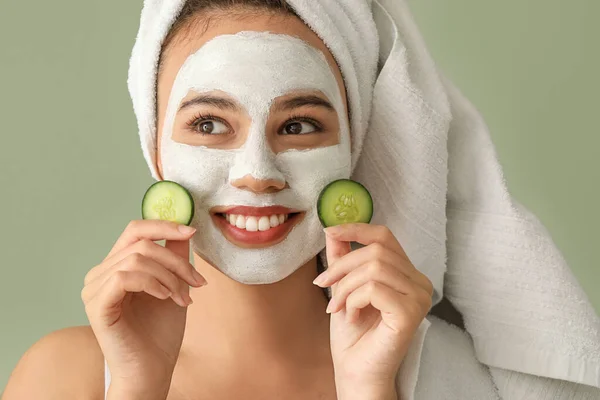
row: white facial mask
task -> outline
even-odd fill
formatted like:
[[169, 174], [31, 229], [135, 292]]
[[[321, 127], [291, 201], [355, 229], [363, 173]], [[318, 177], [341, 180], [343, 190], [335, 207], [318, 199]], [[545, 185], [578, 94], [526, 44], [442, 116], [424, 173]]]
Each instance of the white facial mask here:
[[[350, 142], [349, 129], [341, 94], [334, 75], [323, 53], [296, 37], [265, 32], [245, 31], [232, 35], [221, 35], [206, 43], [183, 64], [175, 80], [168, 104], [161, 144], [163, 178], [180, 183], [190, 191], [195, 201], [195, 215], [191, 225], [198, 229], [192, 239], [192, 248], [199, 255], [234, 280], [248, 284], [266, 284], [284, 279], [324, 249], [325, 239], [316, 211], [317, 198], [321, 190], [334, 179], [349, 178], [351, 171]], [[321, 90], [333, 105], [339, 117], [340, 141], [337, 145], [306, 150], [289, 150], [275, 154], [269, 146], [265, 131], [271, 105], [276, 98], [293, 90]], [[179, 143], [172, 140], [172, 131], [176, 113], [182, 101], [190, 90], [200, 93], [219, 89], [238, 101], [251, 118], [251, 125], [244, 145], [237, 149], [216, 149]], [[216, 206], [245, 206], [262, 207], [275, 205], [305, 211], [304, 219], [295, 226], [283, 241], [267, 248], [249, 249], [239, 247], [228, 241], [211, 219], [209, 210]], [[288, 183], [289, 187], [276, 193], [262, 194], [233, 187], [230, 182], [251, 174], [256, 179], [272, 179]]]

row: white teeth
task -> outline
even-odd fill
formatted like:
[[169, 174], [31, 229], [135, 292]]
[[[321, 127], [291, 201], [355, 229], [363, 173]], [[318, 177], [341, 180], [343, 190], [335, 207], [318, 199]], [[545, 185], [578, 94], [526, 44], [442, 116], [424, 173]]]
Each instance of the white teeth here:
[[258, 222], [258, 229], [261, 231], [265, 231], [270, 229], [270, 226], [269, 217], [265, 216], [260, 217], [260, 218]]
[[258, 217], [256, 216], [247, 216], [232, 214], [225, 214], [225, 219], [232, 225], [240, 229], [244, 229], [251, 232], [262, 231], [266, 231], [272, 228], [274, 228], [282, 224], [288, 220], [288, 215], [282, 214]]
[[245, 229], [246, 225], [246, 219], [244, 216], [240, 215], [239, 215], [236, 220], [236, 227], [240, 229]]
[[277, 227], [280, 223], [279, 224], [279, 219], [277, 215], [271, 215], [269, 219], [270, 227]]
[[251, 216], [246, 218], [246, 225], [245, 227], [247, 231], [249, 231], [254, 232], [258, 230], [259, 226], [259, 224], [257, 218]]

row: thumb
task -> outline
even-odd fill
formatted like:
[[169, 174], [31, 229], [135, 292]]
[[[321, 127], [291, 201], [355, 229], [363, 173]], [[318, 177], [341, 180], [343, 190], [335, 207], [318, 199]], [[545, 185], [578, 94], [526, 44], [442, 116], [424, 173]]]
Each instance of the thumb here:
[[[351, 252], [350, 242], [338, 240], [326, 234], [326, 253], [328, 268], [332, 267], [335, 262], [345, 255]], [[335, 294], [337, 283], [336, 283], [331, 286], [332, 294]]]

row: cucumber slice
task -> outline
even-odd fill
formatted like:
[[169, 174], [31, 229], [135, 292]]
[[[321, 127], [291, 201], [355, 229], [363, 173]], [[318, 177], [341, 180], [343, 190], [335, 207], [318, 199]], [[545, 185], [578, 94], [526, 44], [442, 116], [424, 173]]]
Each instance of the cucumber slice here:
[[326, 227], [347, 223], [370, 223], [373, 213], [373, 203], [372, 198], [368, 190], [361, 184], [355, 181], [347, 179], [341, 179], [332, 182], [325, 187], [320, 193], [317, 204], [317, 210], [319, 218], [323, 226]]
[[187, 189], [173, 181], [163, 180], [152, 184], [147, 190], [142, 201], [142, 219], [154, 219], [171, 221], [185, 225], [189, 225], [193, 219], [194, 213], [194, 204], [192, 196]]

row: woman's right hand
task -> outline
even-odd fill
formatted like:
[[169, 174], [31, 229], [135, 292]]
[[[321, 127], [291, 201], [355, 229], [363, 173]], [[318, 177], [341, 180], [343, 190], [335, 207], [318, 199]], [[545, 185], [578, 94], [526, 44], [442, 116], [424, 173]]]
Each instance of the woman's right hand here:
[[[136, 220], [130, 222], [104, 260], [86, 274], [81, 295], [90, 324], [103, 353], [111, 372], [111, 390], [118, 386], [120, 395], [130, 394], [132, 398], [148, 393], [167, 392], [183, 340], [189, 295], [189, 286], [202, 287], [206, 282], [189, 261], [189, 241], [195, 230], [185, 232], [186, 227], [172, 222], [159, 220]], [[164, 247], [153, 241], [166, 239]]]

